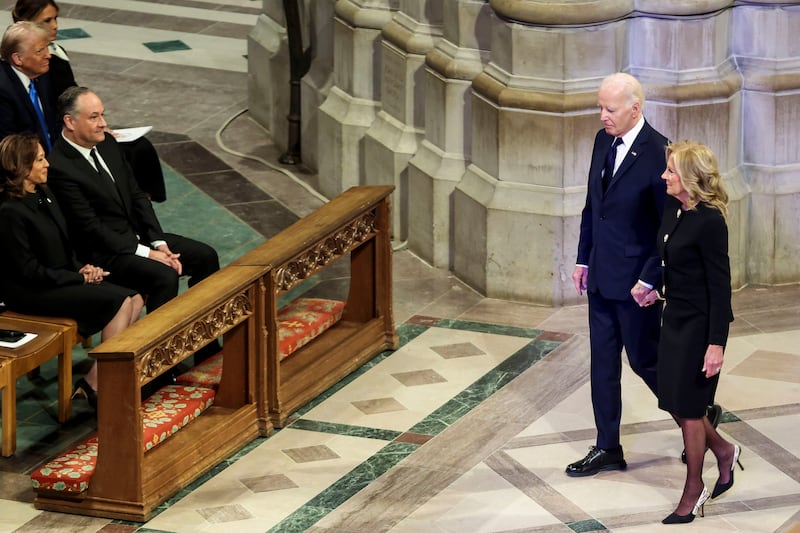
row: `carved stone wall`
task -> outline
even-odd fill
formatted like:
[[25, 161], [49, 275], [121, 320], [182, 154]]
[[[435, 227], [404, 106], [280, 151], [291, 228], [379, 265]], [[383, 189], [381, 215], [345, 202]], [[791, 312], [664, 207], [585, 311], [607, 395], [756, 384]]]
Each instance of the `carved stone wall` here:
[[[451, 269], [461, 278], [488, 296], [549, 304], [579, 302], [571, 282], [593, 137], [600, 126], [595, 97], [600, 81], [609, 73], [626, 70], [641, 79], [647, 94], [645, 116], [652, 125], [673, 140], [689, 138], [709, 144], [717, 154], [731, 198], [729, 227], [733, 284], [800, 282], [800, 136], [800, 43], [794, 34], [800, 25], [800, 2], [709, 0], [489, 0], [337, 0], [332, 25], [333, 57], [317, 72], [331, 72], [329, 89], [316, 81], [306, 85], [326, 98], [317, 111], [316, 133], [312, 119], [304, 120], [304, 137], [317, 135], [316, 158], [322, 192], [331, 195], [355, 183], [392, 183], [401, 186], [393, 199], [395, 238], [407, 238], [411, 250], [437, 266]], [[266, 87], [263, 72], [250, 73], [259, 109], [253, 116], [264, 121], [281, 101], [278, 75], [271, 73]], [[280, 15], [268, 0], [259, 27], [280, 27]], [[277, 59], [285, 49], [277, 45], [269, 69], [288, 68], [288, 62]], [[313, 113], [313, 103], [307, 103], [303, 113]], [[320, 21], [313, 26], [324, 37]]]

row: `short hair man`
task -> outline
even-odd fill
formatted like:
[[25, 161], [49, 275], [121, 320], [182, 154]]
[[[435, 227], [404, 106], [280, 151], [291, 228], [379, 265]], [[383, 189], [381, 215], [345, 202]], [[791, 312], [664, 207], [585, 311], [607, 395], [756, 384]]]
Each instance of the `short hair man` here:
[[7, 28], [0, 42], [0, 109], [0, 139], [14, 133], [32, 132], [37, 134], [45, 151], [49, 151], [60, 130], [52, 89], [48, 73], [50, 57], [49, 46], [50, 32], [43, 26], [29, 21], [21, 21], [13, 24]]
[[595, 137], [587, 188], [586, 203], [582, 213], [577, 259], [573, 279], [577, 292], [588, 294], [591, 356], [591, 392], [597, 436], [596, 444], [585, 458], [567, 466], [566, 473], [570, 476], [592, 475], [602, 470], [623, 469], [627, 467], [620, 442], [621, 396], [621, 350], [625, 348], [632, 369], [654, 393], [656, 389], [656, 365], [660, 327], [661, 304], [641, 307], [637, 301], [660, 280], [660, 260], [656, 244], [666, 193], [664, 181], [660, 177], [666, 165], [665, 150], [668, 140], [648, 124], [642, 115], [644, 92], [639, 82], [632, 75], [617, 73], [604, 78], [598, 93], [598, 104], [603, 127]]
[[177, 295], [179, 275], [190, 275], [190, 287], [220, 269], [216, 251], [205, 243], [163, 231], [150, 202], [138, 186], [116, 140], [106, 132], [103, 103], [95, 93], [84, 87], [70, 87], [59, 98], [59, 108], [63, 115], [63, 129], [49, 156], [50, 187], [56, 195], [67, 219], [78, 255], [110, 272], [108, 280], [147, 295], [147, 310], [152, 311]]

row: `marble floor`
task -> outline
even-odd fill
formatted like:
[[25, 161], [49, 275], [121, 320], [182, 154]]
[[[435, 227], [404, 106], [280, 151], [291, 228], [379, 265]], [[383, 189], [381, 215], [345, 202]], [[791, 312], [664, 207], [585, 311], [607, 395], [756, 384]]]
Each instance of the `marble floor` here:
[[[45, 367], [38, 381], [19, 380], [19, 449], [13, 457], [0, 460], [0, 531], [147, 532], [239, 531], [244, 532], [647, 532], [677, 528], [659, 524], [679, 500], [683, 479], [680, 432], [626, 366], [624, 372], [623, 444], [629, 469], [588, 478], [566, 478], [563, 466], [584, 455], [594, 439], [588, 380], [588, 349], [586, 305], [550, 308], [484, 298], [445, 271], [432, 268], [403, 248], [394, 253], [394, 312], [402, 347], [382, 354], [293, 415], [291, 424], [267, 438], [256, 440], [170, 500], [146, 525], [34, 510], [29, 471], [94, 429], [89, 408], [76, 401], [74, 418], [62, 427], [54, 422], [54, 367]], [[132, 0], [61, 2], [62, 44], [70, 53], [78, 81], [99, 92], [112, 125], [153, 125], [150, 136], [164, 162], [168, 183], [168, 201], [156, 206], [164, 227], [211, 242], [226, 263], [311, 211], [325, 201], [305, 188], [316, 176], [301, 168], [281, 168], [269, 134], [247, 115], [246, 36], [255, 22], [261, 1], [168, 0], [156, 3]], [[705, 507], [705, 515], [680, 531], [800, 532], [800, 285], [777, 287], [749, 287], [734, 294], [735, 320], [717, 399], [726, 411], [719, 430], [742, 447], [743, 471], [737, 471], [735, 488]], [[331, 268], [309, 288], [324, 294], [341, 291], [345, 276]], [[712, 486], [717, 476], [714, 465], [707, 463], [703, 479]], [[78, 349], [75, 373], [86, 368], [87, 356]], [[0, 17], [8, 17], [9, 0], [3, 1]]]

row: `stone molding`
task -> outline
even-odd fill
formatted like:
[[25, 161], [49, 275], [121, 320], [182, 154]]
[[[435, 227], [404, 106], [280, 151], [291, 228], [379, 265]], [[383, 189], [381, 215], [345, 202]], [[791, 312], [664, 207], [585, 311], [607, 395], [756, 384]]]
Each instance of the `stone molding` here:
[[[672, 0], [668, 2], [661, 0], [599, 0], [578, 2], [567, 0], [490, 0], [490, 5], [498, 15], [507, 20], [526, 24], [546, 26], [562, 26], [599, 24], [639, 15], [660, 16], [690, 16], [712, 14], [735, 5], [735, 0]], [[783, 2], [769, 1], [762, 1], [763, 4], [774, 4]]]
[[389, 23], [383, 27], [382, 36], [386, 41], [390, 42], [402, 50], [409, 54], [414, 54], [423, 55], [432, 49], [438, 40], [442, 35], [442, 28], [439, 26], [421, 23], [413, 19], [406, 14], [401, 12], [397, 12]]
[[388, 4], [384, 7], [372, 5], [363, 5], [357, 0], [337, 0], [335, 7], [335, 14], [349, 24], [355, 27], [382, 30], [384, 26], [390, 22], [394, 12]]

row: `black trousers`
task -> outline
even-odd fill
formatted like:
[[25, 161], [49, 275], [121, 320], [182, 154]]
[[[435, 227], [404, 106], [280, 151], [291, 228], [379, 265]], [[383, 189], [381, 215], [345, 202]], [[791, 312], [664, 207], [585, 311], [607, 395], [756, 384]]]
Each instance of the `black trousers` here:
[[656, 371], [662, 306], [658, 304], [641, 309], [632, 297], [624, 301], [604, 298], [599, 292], [588, 292], [591, 359], [591, 392], [597, 435], [597, 447], [610, 450], [619, 446], [622, 405], [621, 377], [622, 369], [621, 353], [624, 347], [632, 370], [643, 380], [650, 390], [656, 393], [657, 385]]
[[133, 141], [119, 144], [127, 161], [133, 170], [133, 174], [140, 189], [148, 194], [152, 202], [163, 202], [166, 198], [166, 191], [164, 177], [160, 163], [159, 157], [152, 143], [145, 136]]
[[[178, 289], [179, 275], [174, 269], [158, 261], [133, 254], [124, 254], [110, 257], [98, 265], [102, 266], [110, 272], [108, 281], [134, 290], [147, 297], [146, 305], [148, 313], [153, 311], [177, 295]], [[165, 234], [165, 239], [172, 252], [180, 255], [184, 275], [189, 275], [189, 288], [219, 270], [219, 261], [217, 253], [211, 246], [199, 241], [174, 234]]]

